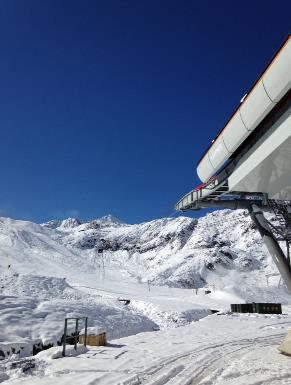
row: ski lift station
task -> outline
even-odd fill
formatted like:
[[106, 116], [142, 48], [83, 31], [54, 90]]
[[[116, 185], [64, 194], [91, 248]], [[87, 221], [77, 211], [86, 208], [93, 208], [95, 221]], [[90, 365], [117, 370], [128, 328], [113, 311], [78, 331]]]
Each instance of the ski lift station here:
[[[207, 149], [197, 164], [197, 172], [202, 184], [183, 196], [177, 203], [175, 208], [180, 211], [193, 210], [210, 207], [220, 207], [234, 209], [248, 209], [251, 216], [276, 264], [289, 291], [291, 292], [291, 273], [289, 249], [291, 241], [291, 92], [291, 34], [285, 41], [275, 54], [261, 75], [241, 101], [239, 105]], [[274, 211], [281, 226], [276, 227], [266, 220], [264, 216], [264, 211]], [[286, 243], [286, 256], [280, 245], [281, 240]]]

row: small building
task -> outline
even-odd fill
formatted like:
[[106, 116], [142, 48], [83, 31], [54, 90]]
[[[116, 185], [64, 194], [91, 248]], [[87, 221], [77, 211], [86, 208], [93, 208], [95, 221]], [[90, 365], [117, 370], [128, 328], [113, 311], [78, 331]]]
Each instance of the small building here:
[[282, 308], [280, 303], [248, 303], [244, 304], [231, 304], [231, 310], [232, 312], [243, 313], [249, 313], [270, 314], [282, 314]]
[[[105, 346], [106, 344], [106, 331], [107, 330], [96, 327], [88, 327], [87, 330], [87, 334], [86, 345], [91, 346]], [[79, 339], [79, 343], [84, 344], [85, 342], [85, 329], [80, 330]]]

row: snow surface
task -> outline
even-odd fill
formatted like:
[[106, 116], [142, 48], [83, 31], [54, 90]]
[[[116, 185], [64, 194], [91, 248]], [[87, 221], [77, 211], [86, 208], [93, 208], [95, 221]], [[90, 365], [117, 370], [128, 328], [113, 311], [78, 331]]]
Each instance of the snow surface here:
[[[32, 384], [66, 383], [87, 384], [114, 384], [118, 383], [179, 384], [265, 384], [287, 383], [288, 359], [279, 355], [274, 348], [290, 328], [290, 296], [280, 282], [280, 277], [259, 236], [245, 212], [224, 210], [211, 213], [197, 220], [184, 217], [166, 218], [135, 225], [128, 225], [109, 215], [90, 222], [72, 218], [62, 221], [51, 221], [41, 225], [0, 217], [0, 360], [0, 382]], [[40, 353], [34, 358], [22, 358], [31, 355], [33, 346], [55, 345], [61, 340], [65, 317], [89, 316], [89, 327], [106, 329], [109, 346], [92, 348], [75, 357], [55, 359], [61, 355], [57, 346]], [[230, 303], [242, 303], [246, 301], [279, 302], [285, 304], [283, 316], [229, 315]], [[221, 310], [220, 315], [211, 314], [211, 310]], [[69, 334], [74, 330], [74, 323], [69, 325]], [[259, 365], [270, 369], [259, 371]], [[204, 289], [210, 289], [211, 293], [206, 295]], [[131, 301], [126, 306], [122, 299]], [[242, 363], [248, 368], [244, 370]]]
[[112, 341], [106, 347], [89, 347], [88, 351], [75, 357], [69, 357], [51, 360], [53, 355], [60, 356], [60, 348], [52, 348], [45, 352], [41, 352], [35, 357], [36, 363], [33, 373], [24, 374], [19, 378], [18, 372], [13, 379], [13, 369], [8, 372], [12, 377], [6, 384], [19, 384], [62, 385], [71, 383], [75, 385], [110, 384], [149, 384], [154, 385], [171, 384], [180, 385], [184, 384], [217, 385], [225, 384], [240, 385], [256, 384], [273, 385], [290, 384], [291, 358], [279, 354], [275, 349], [286, 333], [286, 328], [291, 328], [291, 317], [286, 315], [257, 315], [253, 314], [237, 315], [215, 315], [183, 327], [151, 333], [141, 333], [134, 336]]

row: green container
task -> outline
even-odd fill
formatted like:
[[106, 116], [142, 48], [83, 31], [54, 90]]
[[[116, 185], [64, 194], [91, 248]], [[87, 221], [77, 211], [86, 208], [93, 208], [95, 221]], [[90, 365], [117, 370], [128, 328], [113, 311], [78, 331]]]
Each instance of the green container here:
[[252, 313], [253, 311], [253, 309], [252, 304], [231, 304], [231, 310], [232, 312], [245, 313]]
[[254, 303], [252, 304], [253, 308], [253, 312], [255, 313], [264, 314], [282, 314], [282, 308], [280, 303]]
[[245, 304], [231, 304], [231, 310], [232, 312], [241, 313], [249, 313], [270, 314], [282, 314], [282, 308], [280, 303], [249, 303]]

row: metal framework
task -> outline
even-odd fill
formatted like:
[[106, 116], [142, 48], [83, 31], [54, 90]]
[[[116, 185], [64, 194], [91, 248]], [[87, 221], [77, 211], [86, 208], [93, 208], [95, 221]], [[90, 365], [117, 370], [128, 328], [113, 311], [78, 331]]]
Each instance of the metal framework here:
[[[218, 208], [241, 209], [247, 209], [256, 227], [259, 231], [265, 244], [275, 263], [289, 292], [291, 293], [291, 276], [290, 255], [291, 233], [291, 202], [274, 200], [267, 199], [264, 194], [259, 194], [255, 198], [245, 193], [236, 193], [241, 196], [233, 197], [230, 193], [222, 195], [213, 198], [209, 195], [203, 199], [198, 199], [194, 202], [190, 203], [187, 207], [180, 211], [193, 210], [199, 210], [202, 208]], [[264, 211], [273, 211], [278, 219], [279, 226], [275, 226], [265, 218]], [[287, 254], [286, 256], [279, 243], [283, 241], [286, 243]]]
[[[268, 194], [260, 192], [230, 191], [228, 184], [228, 178], [232, 173], [235, 168], [238, 161], [254, 145], [251, 143], [218, 174], [212, 177], [208, 182], [203, 184], [180, 199], [174, 208], [179, 211], [198, 210], [202, 208], [217, 208], [244, 209], [248, 210], [255, 225], [259, 231], [290, 293], [291, 293], [291, 277], [290, 256], [291, 234], [291, 201], [286, 201], [275, 199], [268, 199]], [[278, 225], [274, 225], [265, 218], [263, 211], [273, 212], [277, 219]], [[286, 256], [283, 251], [279, 242], [285, 242], [286, 248]]]
[[290, 264], [290, 255], [291, 233], [291, 207], [290, 202], [286, 201], [282, 201], [271, 199], [267, 200], [271, 209], [272, 208], [276, 216], [280, 226], [277, 227], [269, 223], [273, 231], [275, 236], [278, 241], [285, 241], [286, 245], [287, 256], [286, 257], [289, 264]]
[[[84, 346], [86, 346], [87, 342], [87, 331], [88, 317], [68, 317], [70, 318], [65, 318], [64, 328], [63, 341], [63, 349], [62, 354], [64, 358], [66, 354], [66, 344], [67, 340], [71, 340], [74, 339], [74, 348], [76, 351], [77, 347], [77, 343], [79, 338], [79, 329], [78, 331], [79, 325], [79, 320], [84, 320], [85, 322], [85, 331], [84, 342]], [[73, 336], [67, 336], [68, 321], [70, 320], [74, 320], [75, 322], [75, 331]]]
[[[279, 237], [281, 238], [276, 237], [276, 232], [274, 232], [274, 226], [265, 218], [262, 210], [256, 204], [252, 203], [249, 207], [249, 211], [252, 219], [260, 233], [265, 244], [273, 259], [289, 291], [291, 292], [291, 270], [289, 252], [289, 242], [284, 234], [286, 234], [287, 222], [283, 223], [282, 221], [283, 229], [278, 231], [283, 235]], [[286, 257], [278, 241], [282, 241], [280, 240], [286, 241], [287, 247], [287, 255]]]

